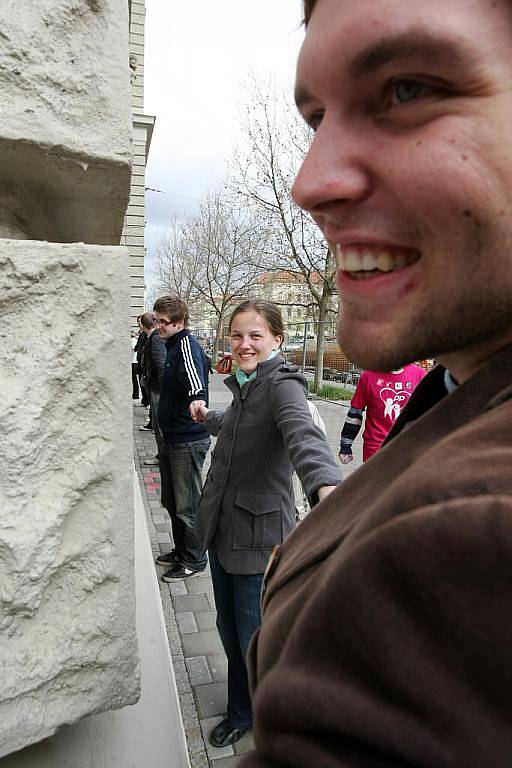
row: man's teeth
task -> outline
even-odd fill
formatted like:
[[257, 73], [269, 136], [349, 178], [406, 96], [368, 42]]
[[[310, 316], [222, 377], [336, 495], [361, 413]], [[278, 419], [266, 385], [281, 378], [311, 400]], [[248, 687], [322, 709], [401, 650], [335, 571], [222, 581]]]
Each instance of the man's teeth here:
[[337, 244], [335, 254], [338, 269], [348, 272], [367, 272], [377, 270], [383, 272], [388, 272], [400, 269], [417, 259], [408, 257], [405, 252], [398, 251], [393, 253], [384, 249], [379, 251], [375, 250], [370, 251], [368, 250], [343, 249]]

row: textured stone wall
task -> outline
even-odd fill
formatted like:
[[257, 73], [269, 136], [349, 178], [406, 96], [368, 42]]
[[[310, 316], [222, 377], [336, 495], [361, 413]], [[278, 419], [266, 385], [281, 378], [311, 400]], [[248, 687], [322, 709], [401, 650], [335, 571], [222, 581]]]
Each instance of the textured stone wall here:
[[126, 319], [128, 315], [128, 277], [124, 249], [0, 240], [0, 341], [3, 352], [1, 373], [0, 446], [0, 756], [51, 734], [62, 722], [73, 722], [84, 715], [136, 701], [138, 690], [132, 562], [133, 528], [131, 489], [131, 410]]
[[128, 53], [128, 10], [126, 0], [0, 0], [0, 157], [0, 342], [2, 350], [0, 436], [0, 757], [52, 734], [61, 724], [74, 722], [86, 715], [136, 702], [139, 691], [134, 602], [131, 425], [129, 266], [127, 249], [118, 246], [129, 191], [131, 122]]
[[15, 220], [26, 237], [62, 242], [83, 241], [89, 243], [118, 244], [129, 193], [131, 153], [131, 99], [129, 69], [127, 0], [1, 0], [0, 5], [0, 157], [0, 221], [7, 216]]

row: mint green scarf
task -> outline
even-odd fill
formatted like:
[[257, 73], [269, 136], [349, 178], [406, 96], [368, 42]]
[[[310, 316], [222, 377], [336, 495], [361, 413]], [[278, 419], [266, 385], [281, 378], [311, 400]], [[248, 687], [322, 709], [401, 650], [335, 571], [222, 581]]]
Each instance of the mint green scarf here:
[[[257, 375], [257, 367], [251, 374], [247, 374], [239, 368], [238, 368], [236, 372], [236, 379], [240, 387], [240, 389], [247, 384], [255, 379]], [[277, 351], [273, 350], [267, 359], [270, 360], [277, 356]]]

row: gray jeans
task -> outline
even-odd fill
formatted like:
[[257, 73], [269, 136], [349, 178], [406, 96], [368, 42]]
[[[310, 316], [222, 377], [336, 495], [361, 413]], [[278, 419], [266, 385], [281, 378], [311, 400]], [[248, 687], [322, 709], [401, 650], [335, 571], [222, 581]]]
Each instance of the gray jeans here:
[[162, 505], [169, 511], [175, 549], [181, 563], [195, 571], [201, 571], [206, 567], [207, 561], [196, 532], [196, 516], [202, 489], [202, 468], [211, 442], [209, 437], [206, 439], [187, 443], [165, 444], [160, 455], [160, 467], [162, 495], [161, 499]]
[[160, 456], [165, 446], [165, 442], [158, 423], [158, 409], [160, 396], [159, 392], [148, 390], [151, 409], [151, 420], [154, 436], [157, 444], [158, 456]]

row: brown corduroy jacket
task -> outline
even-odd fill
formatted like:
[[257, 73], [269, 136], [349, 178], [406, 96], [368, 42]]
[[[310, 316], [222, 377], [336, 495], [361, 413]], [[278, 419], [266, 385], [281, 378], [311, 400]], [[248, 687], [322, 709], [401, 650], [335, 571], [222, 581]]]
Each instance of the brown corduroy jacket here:
[[486, 362], [479, 372], [448, 396], [443, 384], [444, 369], [438, 367], [421, 382], [383, 448], [317, 507], [280, 548], [270, 567], [263, 596], [263, 624], [249, 651], [249, 668], [254, 697], [256, 752], [241, 761], [240, 768], [342, 768], [512, 768], [512, 347], [507, 347]]

